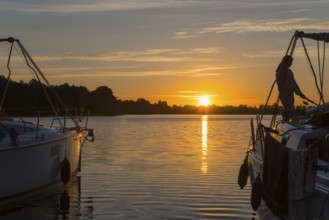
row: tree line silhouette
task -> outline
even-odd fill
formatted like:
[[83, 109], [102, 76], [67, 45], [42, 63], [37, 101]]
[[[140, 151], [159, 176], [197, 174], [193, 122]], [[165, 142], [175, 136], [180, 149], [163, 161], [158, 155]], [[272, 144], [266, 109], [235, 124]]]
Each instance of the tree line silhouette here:
[[[76, 86], [67, 84], [47, 86], [34, 79], [27, 82], [7, 80], [4, 76], [0, 76], [0, 97], [2, 98], [8, 81], [8, 86], [2, 106], [6, 113], [13, 116], [27, 116], [31, 113], [36, 111], [45, 112], [50, 111], [48, 99], [43, 90], [46, 90], [48, 95], [56, 109], [59, 109], [59, 106], [71, 109], [88, 109], [91, 115], [107, 116], [112, 115], [135, 114], [261, 114], [265, 106], [249, 106], [245, 105], [233, 106], [221, 106], [211, 105], [206, 107], [189, 105], [181, 106], [175, 105], [169, 106], [167, 102], [159, 100], [157, 103], [151, 103], [143, 98], [140, 98], [135, 101], [131, 100], [121, 100], [114, 96], [113, 91], [109, 88], [105, 86], [101, 86], [90, 92], [85, 86]], [[274, 111], [274, 106], [268, 106], [263, 113], [270, 114]], [[57, 99], [56, 93], [61, 100]]]

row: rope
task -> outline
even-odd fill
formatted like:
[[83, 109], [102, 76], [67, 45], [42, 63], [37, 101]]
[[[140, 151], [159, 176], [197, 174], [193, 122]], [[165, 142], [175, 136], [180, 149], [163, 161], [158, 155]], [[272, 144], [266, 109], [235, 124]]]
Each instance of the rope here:
[[276, 79], [275, 79], [271, 87], [269, 94], [267, 98], [266, 103], [263, 109], [263, 111], [261, 115], [260, 122], [262, 121], [263, 117], [263, 116], [265, 113], [265, 111], [269, 101], [271, 95], [275, 84], [276, 84]]

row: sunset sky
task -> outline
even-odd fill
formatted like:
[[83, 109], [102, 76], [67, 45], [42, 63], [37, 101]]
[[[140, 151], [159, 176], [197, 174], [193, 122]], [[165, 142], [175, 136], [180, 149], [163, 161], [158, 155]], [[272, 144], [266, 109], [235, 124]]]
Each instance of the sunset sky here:
[[[122, 100], [144, 98], [153, 103], [159, 100], [167, 101], [169, 105], [198, 105], [199, 96], [210, 96], [210, 103], [217, 105], [255, 105], [264, 104], [271, 86], [275, 78], [275, 70], [285, 52], [295, 30], [302, 30], [306, 32], [329, 32], [329, 1], [267, 0], [55, 0], [1, 0], [0, 15], [1, 38], [12, 36], [20, 39], [52, 84], [70, 83], [70, 85], [85, 86], [91, 91], [100, 86], [109, 86], [117, 98]], [[313, 77], [306, 63], [301, 44], [298, 44], [292, 69], [296, 79], [305, 95], [317, 101]], [[317, 56], [316, 43], [308, 40], [310, 56]], [[1, 46], [1, 60], [5, 62], [8, 51]], [[31, 75], [17, 74], [15, 79], [29, 80]], [[1, 68], [1, 74], [7, 75], [6, 69]]]

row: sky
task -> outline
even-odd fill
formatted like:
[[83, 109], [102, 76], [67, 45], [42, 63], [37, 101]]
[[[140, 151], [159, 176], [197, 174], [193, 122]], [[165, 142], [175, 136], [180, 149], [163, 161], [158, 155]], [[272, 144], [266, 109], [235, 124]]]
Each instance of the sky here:
[[[91, 91], [100, 86], [109, 86], [117, 98], [123, 100], [136, 100], [143, 97], [152, 103], [165, 100], [169, 105], [198, 105], [199, 96], [208, 96], [212, 105], [260, 105], [265, 103], [271, 87], [275, 79], [275, 70], [285, 53], [295, 30], [301, 30], [307, 32], [329, 32], [329, 22], [328, 18], [329, 0], [318, 1], [284, 0], [0, 0], [0, 38], [14, 37], [20, 40], [52, 84], [57, 85], [65, 83], [77, 86], [85, 86]], [[314, 79], [306, 62], [304, 52], [299, 42], [294, 55], [294, 63], [291, 68], [302, 91], [309, 98], [318, 102], [318, 98], [314, 83]], [[317, 67], [316, 59], [318, 55], [316, 42], [307, 40], [307, 47]], [[28, 81], [32, 76], [24, 73], [19, 68], [13, 71], [13, 79]], [[6, 65], [8, 53], [8, 45], [0, 45], [0, 60]], [[276, 102], [277, 90], [275, 86], [270, 103]], [[7, 76], [8, 72], [6, 68], [1, 68], [1, 74]]]

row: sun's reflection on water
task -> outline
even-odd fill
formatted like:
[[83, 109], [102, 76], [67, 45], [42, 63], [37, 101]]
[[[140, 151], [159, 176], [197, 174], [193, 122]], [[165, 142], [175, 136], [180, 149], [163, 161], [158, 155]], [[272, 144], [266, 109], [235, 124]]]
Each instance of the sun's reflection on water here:
[[201, 119], [202, 127], [201, 134], [202, 134], [201, 138], [202, 144], [202, 154], [201, 169], [202, 173], [207, 174], [208, 170], [207, 156], [208, 152], [208, 143], [207, 145], [208, 139], [208, 117], [207, 115], [203, 115]]

